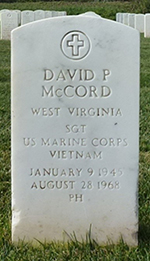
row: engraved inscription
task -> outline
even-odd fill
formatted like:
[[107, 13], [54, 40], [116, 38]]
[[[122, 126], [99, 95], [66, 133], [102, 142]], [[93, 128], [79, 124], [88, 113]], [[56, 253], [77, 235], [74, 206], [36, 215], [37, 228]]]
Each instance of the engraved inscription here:
[[80, 133], [85, 133], [85, 128], [88, 126], [84, 125], [78, 125], [74, 124], [76, 125], [66, 125], [66, 133], [71, 133], [71, 132], [73, 133], [77, 133], [82, 132]]
[[63, 180], [65, 181], [60, 180], [56, 181], [51, 180], [49, 181], [43, 181], [33, 182], [32, 186], [31, 184], [31, 189], [46, 189], [46, 188], [51, 190], [55, 189], [59, 190], [64, 189], [74, 189], [74, 186], [76, 182], [75, 181], [71, 181]]
[[56, 158], [60, 160], [61, 158], [61, 160], [68, 159], [78, 159], [87, 160], [98, 159], [102, 160], [102, 151], [97, 152], [95, 151], [85, 152], [87, 151], [75, 151], [71, 150], [71, 151], [64, 150], [62, 151], [49, 151], [51, 159], [52, 158]]
[[92, 85], [88, 86], [82, 85], [75, 86], [71, 85], [64, 86], [63, 88], [57, 88], [56, 86], [52, 85], [50, 86], [42, 86], [42, 97], [44, 98], [48, 97], [50, 98], [57, 97], [61, 98], [64, 97], [71, 98], [71, 99], [76, 96], [76, 97], [81, 98], [89, 97], [90, 98], [100, 98], [98, 97], [105, 98], [109, 97], [112, 95], [112, 91], [111, 88], [105, 85], [97, 87]]
[[[122, 109], [116, 104], [107, 105], [107, 100], [118, 94], [111, 88], [111, 81], [112, 71], [107, 67], [98, 71], [92, 69], [82, 68], [52, 68], [48, 67], [43, 69], [43, 83], [40, 90], [41, 98], [43, 101], [43, 105], [32, 107], [31, 105], [30, 111], [31, 115], [35, 118], [39, 116], [50, 120], [65, 115], [68, 117], [66, 122], [62, 125], [61, 136], [52, 136], [32, 137], [23, 137], [23, 143], [26, 148], [42, 147], [48, 155], [50, 162], [50, 166], [31, 166], [28, 174], [31, 178], [30, 189], [33, 191], [43, 190], [42, 191], [48, 190], [50, 194], [53, 191], [64, 191], [68, 196], [69, 203], [82, 203], [87, 200], [86, 193], [92, 194], [96, 189], [100, 193], [112, 191], [115, 193], [121, 188], [121, 180], [125, 173], [123, 166], [119, 166], [115, 163], [110, 166], [108, 156], [108, 150], [117, 149], [121, 148], [125, 150], [129, 146], [128, 139], [120, 136], [114, 137], [113, 134], [109, 136], [103, 136], [93, 133], [90, 137], [88, 134], [90, 130], [90, 122], [87, 123], [87, 117], [92, 119], [97, 117], [98, 120], [113, 118], [120, 119], [123, 115]], [[65, 35], [61, 42], [62, 51], [67, 58], [75, 60], [84, 58], [90, 52], [90, 42], [84, 33], [76, 31]], [[65, 108], [60, 106], [52, 107], [48, 107], [48, 99], [52, 99], [52, 103], [55, 99], [64, 100], [77, 98], [81, 101], [83, 99], [93, 99], [102, 101], [103, 105], [95, 106], [91, 105], [87, 106], [81, 104], [75, 107], [70, 104]], [[68, 159], [71, 164], [69, 168], [65, 166]], [[95, 84], [96, 77], [100, 79], [99, 85]], [[84, 121], [77, 121], [80, 117]], [[94, 168], [92, 162], [96, 162]], [[117, 120], [115, 120], [115, 125], [117, 125]], [[62, 162], [62, 167], [58, 164]], [[74, 165], [74, 160], [77, 163]], [[55, 166], [54, 162], [57, 162]]]
[[23, 142], [26, 147], [32, 146], [31, 147], [37, 146], [36, 145], [36, 139], [34, 138], [23, 138]]
[[100, 182], [98, 182], [98, 189], [101, 189], [99, 190], [104, 189], [110, 189], [108, 190], [120, 189], [120, 183], [118, 181], [112, 182], [113, 181], [107, 182], [104, 180]]
[[[76, 80], [81, 81], [90, 81], [95, 79], [96, 74], [93, 70], [89, 69], [71, 69], [67, 68], [69, 69], [64, 70], [66, 69], [53, 70], [55, 69], [45, 69], [44, 72], [44, 80], [45, 82], [56, 81], [72, 81]], [[106, 74], [103, 69], [104, 78], [107, 74], [108, 76], [108, 72]], [[110, 70], [105, 70], [108, 71], [109, 71]]]
[[[75, 168], [68, 167], [70, 168], [49, 167], [37, 168], [32, 167], [29, 171], [29, 175], [32, 181], [29, 187], [34, 191], [42, 190], [57, 191], [65, 190], [63, 192], [68, 194], [68, 201], [74, 203], [80, 203], [84, 202], [84, 196], [85, 198], [84, 192], [87, 191], [91, 194], [96, 190], [101, 191], [112, 191], [117, 192], [121, 187], [121, 183], [122, 175], [124, 175], [124, 168], [117, 168], [113, 167], [109, 169], [108, 167], [103, 167], [97, 168], [99, 167], [91, 168], [92, 167], [86, 168], [82, 168], [79, 166]], [[96, 175], [96, 179], [92, 177]]]
[[66, 169], [52, 168], [40, 168], [42, 169], [38, 168], [38, 169], [31, 168], [30, 176], [41, 177], [41, 176], [46, 177], [44, 176], [59, 177], [57, 176], [64, 177], [74, 177], [81, 176], [81, 174], [83, 170], [82, 168], [74, 168], [76, 169], [70, 168]]
[[123, 169], [121, 168], [117, 168], [119, 169], [114, 168], [110, 170], [108, 168], [104, 167], [105, 168], [100, 168], [99, 171], [99, 176], [101, 177], [111, 175], [114, 177], [118, 176], [122, 176], [123, 174]]
[[[121, 108], [93, 108], [95, 107], [89, 108], [76, 108], [68, 107], [66, 113], [69, 115], [77, 117], [119, 117], [123, 116], [123, 114]], [[32, 115], [37, 116], [47, 117], [60, 116], [61, 112], [60, 108], [49, 108], [43, 107], [45, 108], [36, 107], [38, 108], [31, 108], [31, 111]]]
[[49, 146], [54, 147], [52, 146], [56, 146], [60, 147], [59, 146], [63, 147], [70, 146], [68, 147], [72, 146], [73, 147], [78, 145], [79, 146], [85, 146], [87, 145], [87, 141], [86, 138], [53, 138], [55, 139], [47, 138], [41, 138], [41, 146]]
[[69, 201], [72, 202], [83, 202], [83, 196], [84, 198], [83, 194], [69, 194]]

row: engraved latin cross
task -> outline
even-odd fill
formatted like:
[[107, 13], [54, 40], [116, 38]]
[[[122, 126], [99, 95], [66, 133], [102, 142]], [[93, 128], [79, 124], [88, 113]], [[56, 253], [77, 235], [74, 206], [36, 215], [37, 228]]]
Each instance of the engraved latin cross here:
[[79, 35], [77, 34], [73, 34], [72, 37], [72, 39], [67, 41], [67, 47], [71, 47], [72, 49], [72, 56], [79, 56], [79, 48], [84, 47], [84, 40], [80, 40], [79, 37]]

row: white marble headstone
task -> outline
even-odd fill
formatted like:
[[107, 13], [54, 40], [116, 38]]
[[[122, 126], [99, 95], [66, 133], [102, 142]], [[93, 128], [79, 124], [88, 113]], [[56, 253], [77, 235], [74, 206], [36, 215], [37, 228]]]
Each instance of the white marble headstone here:
[[124, 13], [121, 13], [121, 18], [120, 22], [123, 23], [123, 21]]
[[52, 15], [53, 17], [57, 17], [58, 15], [58, 11], [52, 11]]
[[144, 20], [144, 37], [149, 38], [150, 38], [150, 15], [148, 12], [146, 15], [145, 13]]
[[1, 38], [1, 14], [4, 12], [9, 12], [9, 10], [7, 9], [3, 9], [1, 10], [0, 11], [0, 40]]
[[57, 16], [66, 16], [67, 15], [66, 11], [59, 11], [58, 13], [57, 11]]
[[35, 11], [34, 12], [34, 19], [35, 21], [38, 20], [46, 18], [45, 17], [45, 11], [41, 10], [37, 10]]
[[117, 13], [116, 16], [116, 21], [121, 23], [122, 17], [122, 13]]
[[14, 243], [21, 239], [37, 243], [36, 239], [42, 242], [54, 240], [68, 240], [66, 233], [70, 234], [74, 231], [78, 240], [85, 239], [90, 227], [92, 232], [91, 237], [101, 244], [106, 244], [110, 241], [116, 243], [122, 238], [128, 244], [132, 246], [137, 245], [138, 220], [138, 201], [137, 196], [138, 168], [139, 90], [139, 32], [121, 24], [90, 14], [91, 15], [69, 16], [42, 20], [21, 27], [12, 33], [12, 238]]
[[45, 18], [53, 17], [52, 16], [52, 11], [45, 11]]
[[119, 19], [119, 13], [116, 13], [116, 20], [118, 23]]
[[140, 33], [144, 33], [144, 14], [136, 14], [135, 17], [135, 29], [137, 29]]
[[135, 26], [135, 14], [128, 14], [128, 24], [129, 26], [134, 28]]
[[21, 25], [23, 25], [34, 21], [34, 12], [29, 10], [24, 10], [26, 11], [22, 11], [21, 14]]
[[1, 19], [1, 14], [5, 12], [10, 12], [10, 10], [8, 9], [3, 9], [1, 10], [0, 11], [0, 17]]
[[123, 24], [128, 25], [128, 13], [123, 13]]
[[21, 25], [21, 11], [19, 10], [13, 10], [14, 13], [15, 11], [18, 15], [18, 24]]
[[122, 13], [119, 13], [118, 16], [118, 22], [122, 23], [121, 22], [122, 18]]
[[16, 12], [10, 11], [5, 11], [7, 12], [2, 12], [1, 15], [1, 39], [6, 40], [10, 40], [11, 36], [11, 31], [14, 29], [19, 26], [18, 14]]

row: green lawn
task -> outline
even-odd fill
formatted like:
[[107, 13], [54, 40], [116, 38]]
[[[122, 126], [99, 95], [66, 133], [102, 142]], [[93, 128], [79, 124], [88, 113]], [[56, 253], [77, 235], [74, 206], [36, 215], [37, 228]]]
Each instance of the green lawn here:
[[[0, 145], [0, 261], [6, 260], [25, 261], [31, 261], [56, 260], [61, 261], [66, 260], [70, 261], [79, 260], [86, 260], [93, 261], [101, 260], [108, 261], [119, 260], [126, 261], [131, 260], [150, 261], [150, 39], [145, 39], [141, 34], [141, 81], [140, 110], [140, 158], [139, 189], [139, 246], [136, 248], [130, 248], [121, 241], [119, 245], [115, 246], [100, 247], [88, 237], [86, 242], [81, 244], [74, 239], [72, 242], [66, 244], [53, 242], [50, 244], [43, 244], [38, 248], [34, 248], [28, 244], [24, 244], [21, 241], [18, 246], [14, 246], [11, 242], [11, 191], [10, 150], [10, 79], [10, 41], [0, 41], [0, 136], [1, 140]], [[81, 6], [80, 3], [75, 13], [78, 13]], [[24, 10], [26, 9], [25, 4], [20, 4]], [[33, 6], [38, 3], [31, 3], [31, 6]], [[13, 10], [15, 4], [11, 5]], [[91, 5], [88, 2], [87, 8]], [[59, 1], [57, 7], [59, 10]], [[66, 5], [71, 7], [70, 3]], [[43, 9], [47, 9], [45, 5]], [[117, 10], [116, 6], [113, 10]], [[34, 9], [39, 9], [39, 6]], [[4, 5], [6, 9], [8, 6]]]

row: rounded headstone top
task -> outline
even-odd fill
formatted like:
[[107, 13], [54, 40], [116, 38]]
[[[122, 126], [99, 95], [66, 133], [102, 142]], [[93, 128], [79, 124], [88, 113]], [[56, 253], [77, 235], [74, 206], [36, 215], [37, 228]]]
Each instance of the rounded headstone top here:
[[102, 17], [94, 12], [90, 11], [82, 14], [79, 15], [82, 16], [89, 16], [97, 18], [101, 18]]

